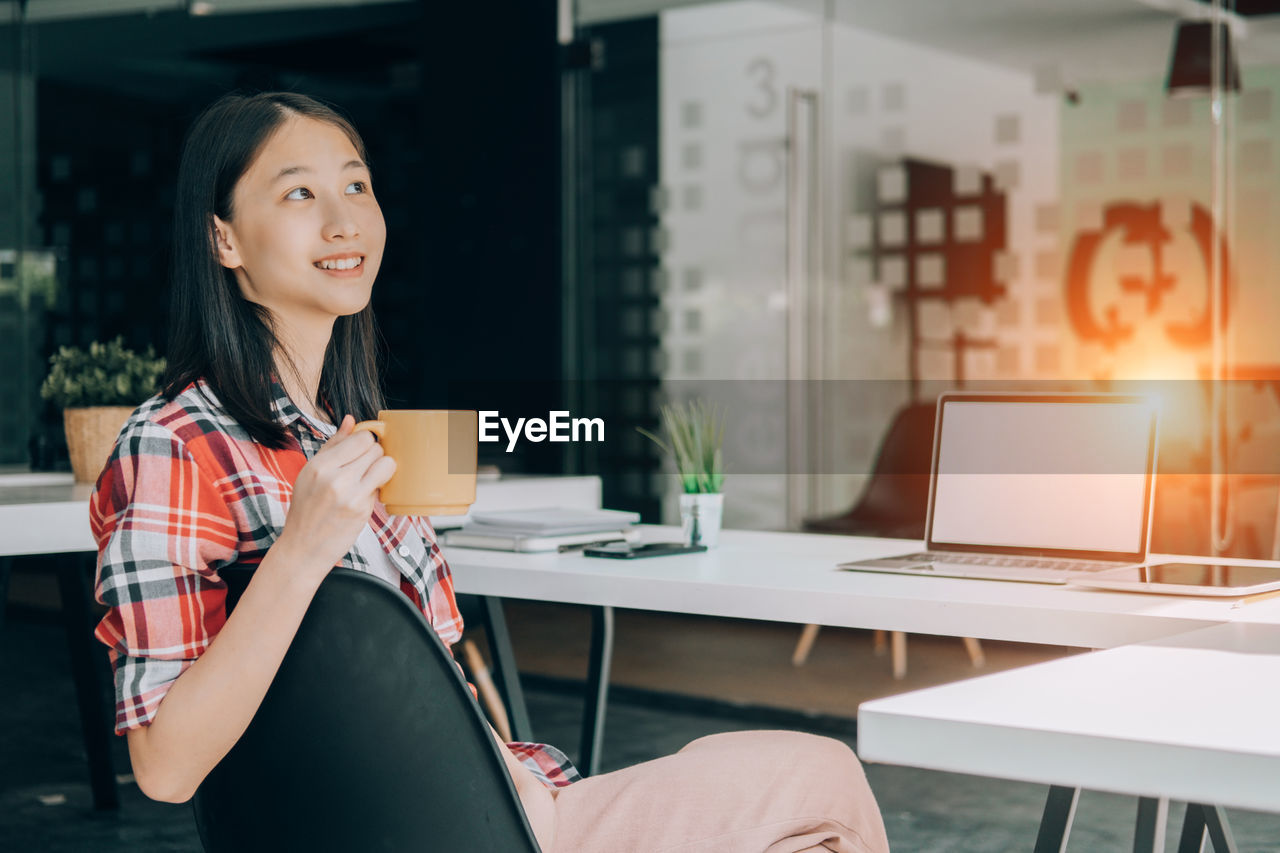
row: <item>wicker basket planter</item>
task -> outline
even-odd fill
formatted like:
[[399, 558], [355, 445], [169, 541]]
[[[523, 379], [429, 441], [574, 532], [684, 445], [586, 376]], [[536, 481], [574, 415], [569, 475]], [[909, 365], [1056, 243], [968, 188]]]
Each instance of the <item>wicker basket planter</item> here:
[[63, 409], [64, 424], [69, 454], [76, 482], [83, 483], [95, 483], [112, 451], [115, 441], [134, 408], [129, 406], [97, 406], [93, 407]]

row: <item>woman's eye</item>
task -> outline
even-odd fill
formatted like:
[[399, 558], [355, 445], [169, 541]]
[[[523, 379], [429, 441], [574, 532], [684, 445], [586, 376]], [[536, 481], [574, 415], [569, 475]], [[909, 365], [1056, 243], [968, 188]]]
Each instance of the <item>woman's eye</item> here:
[[285, 199], [302, 200], [298, 195], [300, 193], [305, 193], [307, 197], [311, 196], [310, 191], [304, 187], [299, 187], [292, 190], [286, 195]]
[[349, 184], [347, 188], [350, 195], [351, 187], [357, 187], [356, 193], [367, 193], [369, 190], [368, 185], [363, 181], [356, 181]]

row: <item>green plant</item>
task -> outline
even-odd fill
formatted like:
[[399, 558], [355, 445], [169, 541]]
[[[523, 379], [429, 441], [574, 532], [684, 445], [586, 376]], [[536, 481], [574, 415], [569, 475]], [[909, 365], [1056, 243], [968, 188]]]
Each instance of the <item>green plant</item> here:
[[156, 355], [150, 346], [142, 356], [124, 347], [122, 336], [107, 343], [92, 342], [87, 351], [77, 347], [62, 347], [49, 359], [50, 370], [41, 387], [41, 396], [61, 409], [96, 406], [137, 405], [156, 392], [160, 376], [165, 368], [165, 359]]
[[656, 443], [674, 462], [685, 493], [720, 493], [724, 479], [722, 449], [725, 420], [720, 412], [695, 399], [684, 405], [661, 406], [661, 418], [667, 441], [642, 427], [636, 427], [639, 432]]

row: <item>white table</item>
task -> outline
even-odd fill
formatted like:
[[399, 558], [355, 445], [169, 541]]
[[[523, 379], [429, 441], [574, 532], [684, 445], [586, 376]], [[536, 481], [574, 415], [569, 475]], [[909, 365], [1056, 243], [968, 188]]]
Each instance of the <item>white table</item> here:
[[1280, 625], [1259, 622], [1261, 602], [1234, 609], [1238, 621], [1126, 647], [1082, 655], [863, 703], [858, 711], [859, 752], [865, 760], [1066, 786], [1280, 813]]
[[[613, 636], [612, 607], [740, 618], [890, 630], [1095, 648], [1109, 648], [1183, 633], [1241, 618], [1230, 602], [1095, 591], [1052, 585], [835, 571], [837, 562], [920, 550], [919, 541], [809, 534], [722, 530], [719, 547], [707, 553], [627, 561], [584, 557], [580, 554], [526, 554], [459, 548], [446, 548], [458, 592], [593, 606], [593, 630], [580, 758], [584, 770], [593, 774], [599, 764]], [[1250, 607], [1250, 617], [1280, 622], [1280, 599]], [[679, 540], [678, 527], [644, 527], [645, 541]], [[1152, 560], [1196, 559], [1154, 554]]]
[[[892, 630], [1099, 648], [1110, 648], [1165, 638], [1229, 622], [1280, 623], [1280, 598], [1234, 610], [1231, 602], [1081, 590], [1058, 586], [834, 571], [837, 562], [919, 549], [918, 541], [724, 530], [719, 548], [705, 554], [627, 561], [585, 558], [580, 554], [520, 554], [457, 548], [446, 549], [458, 592], [591, 605], [595, 608], [591, 675], [588, 685], [598, 713], [588, 715], [589, 730], [584, 732], [584, 756], [598, 755], [612, 632], [612, 607]], [[87, 510], [74, 486], [65, 483], [12, 483], [8, 489], [0, 477], [0, 555], [94, 549], [86, 540]], [[598, 478], [564, 478], [563, 483], [579, 479], [585, 502], [576, 504], [550, 490], [545, 479], [516, 485], [538, 504], [599, 506]], [[644, 533], [649, 541], [679, 539], [678, 528], [650, 527]], [[1180, 559], [1166, 554], [1152, 559]]]
[[[584, 557], [580, 554], [526, 554], [447, 547], [446, 551], [458, 591], [526, 599], [776, 621], [878, 629], [1094, 648], [1109, 648], [1190, 631], [1240, 618], [1230, 602], [1093, 591], [1055, 585], [835, 571], [837, 562], [920, 550], [920, 541], [792, 533], [726, 530], [721, 533], [720, 546], [706, 553], [626, 561]], [[648, 526], [642, 528], [645, 541], [678, 541], [679, 528]], [[1280, 599], [1249, 607], [1254, 617], [1280, 622]], [[1152, 561], [1198, 558], [1153, 554]]]

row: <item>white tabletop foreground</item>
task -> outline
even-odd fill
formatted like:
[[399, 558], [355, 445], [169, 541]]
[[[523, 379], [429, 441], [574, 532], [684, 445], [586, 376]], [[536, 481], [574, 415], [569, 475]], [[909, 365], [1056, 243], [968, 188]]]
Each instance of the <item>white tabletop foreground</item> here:
[[858, 712], [858, 748], [863, 760], [1280, 813], [1280, 625], [1235, 622], [1128, 647], [1081, 655], [864, 703]]
[[[1185, 632], [1235, 619], [1231, 601], [1109, 592], [1053, 585], [838, 571], [837, 562], [920, 550], [919, 541], [792, 533], [722, 530], [719, 546], [705, 553], [630, 560], [591, 558], [578, 554], [524, 554], [453, 547], [445, 549], [458, 591], [526, 599], [767, 620], [880, 629], [1097, 648], [1107, 648]], [[646, 541], [676, 541], [681, 537], [677, 527], [642, 527]], [[1254, 616], [1280, 622], [1280, 599], [1247, 607]]]

